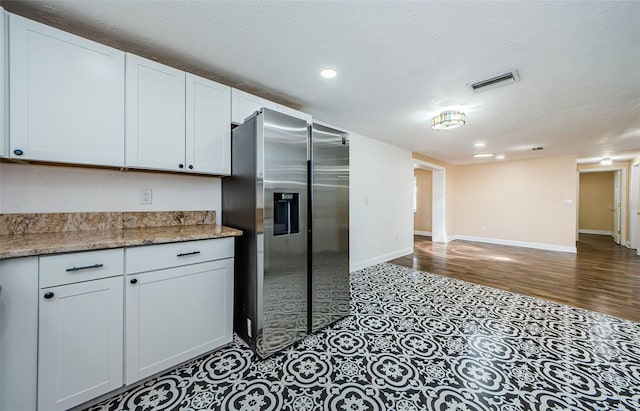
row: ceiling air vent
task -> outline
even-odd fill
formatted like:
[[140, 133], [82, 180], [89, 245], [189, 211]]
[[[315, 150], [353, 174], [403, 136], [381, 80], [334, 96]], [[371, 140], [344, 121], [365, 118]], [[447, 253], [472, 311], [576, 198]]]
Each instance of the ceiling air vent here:
[[468, 85], [474, 92], [478, 92], [505, 85], [511, 84], [516, 82], [520, 80], [517, 70], [514, 70], [509, 72], [470, 84]]

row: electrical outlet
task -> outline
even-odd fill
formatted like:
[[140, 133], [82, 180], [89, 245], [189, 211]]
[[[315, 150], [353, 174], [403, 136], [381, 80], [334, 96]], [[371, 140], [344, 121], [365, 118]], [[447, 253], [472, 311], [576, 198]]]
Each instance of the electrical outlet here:
[[143, 205], [148, 205], [152, 204], [152, 189], [142, 189], [140, 192], [140, 204]]

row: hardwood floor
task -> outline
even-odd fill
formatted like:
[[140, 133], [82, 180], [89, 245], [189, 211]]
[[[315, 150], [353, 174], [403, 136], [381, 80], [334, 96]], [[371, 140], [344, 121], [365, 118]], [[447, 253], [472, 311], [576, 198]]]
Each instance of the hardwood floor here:
[[432, 243], [430, 237], [414, 236], [414, 253], [389, 262], [420, 270], [570, 305], [640, 322], [640, 258], [635, 251], [614, 243], [610, 236], [580, 234], [576, 254], [455, 240], [449, 243]]

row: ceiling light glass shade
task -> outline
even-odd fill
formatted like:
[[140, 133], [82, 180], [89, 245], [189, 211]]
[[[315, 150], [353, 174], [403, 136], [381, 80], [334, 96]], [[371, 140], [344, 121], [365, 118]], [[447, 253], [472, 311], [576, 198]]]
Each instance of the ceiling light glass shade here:
[[605, 166], [610, 166], [612, 165], [612, 161], [609, 157], [605, 157], [607, 158], [603, 158], [600, 162], [600, 165]]
[[466, 121], [466, 117], [465, 113], [456, 111], [446, 111], [432, 118], [432, 129], [439, 131], [440, 130], [445, 130], [457, 128], [465, 125]]
[[337, 72], [333, 69], [328, 68], [323, 70], [320, 73], [323, 78], [327, 78], [327, 79], [336, 77], [337, 76]]

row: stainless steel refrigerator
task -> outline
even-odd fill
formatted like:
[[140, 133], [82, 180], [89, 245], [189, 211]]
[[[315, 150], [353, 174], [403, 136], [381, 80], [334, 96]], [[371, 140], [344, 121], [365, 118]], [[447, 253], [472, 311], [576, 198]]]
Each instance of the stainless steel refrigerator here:
[[267, 109], [262, 109], [232, 131], [232, 175], [222, 180], [222, 224], [243, 229], [244, 235], [236, 238], [235, 265], [234, 331], [254, 348], [258, 355], [266, 357], [292, 344], [312, 331], [327, 325], [349, 313], [348, 253], [348, 135], [317, 125], [312, 132], [305, 121]]

